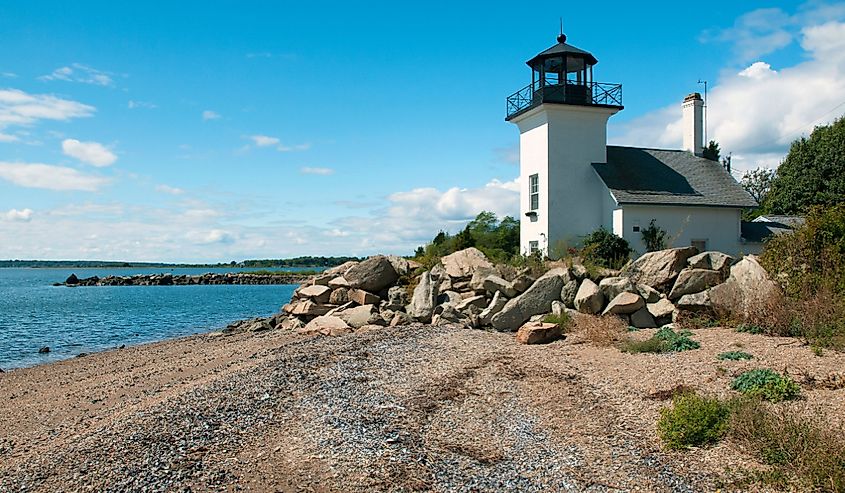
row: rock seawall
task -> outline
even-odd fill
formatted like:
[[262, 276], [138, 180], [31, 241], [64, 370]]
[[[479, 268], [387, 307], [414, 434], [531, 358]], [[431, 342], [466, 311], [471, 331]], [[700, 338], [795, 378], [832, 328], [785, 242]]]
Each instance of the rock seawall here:
[[63, 283], [55, 283], [54, 286], [66, 286], [70, 287], [83, 286], [160, 286], [183, 285], [261, 285], [300, 284], [306, 282], [310, 277], [302, 274], [284, 272], [277, 274], [225, 273], [208, 273], [200, 275], [181, 275], [163, 274], [124, 276], [109, 276], [101, 278], [96, 276], [81, 279], [73, 274]]

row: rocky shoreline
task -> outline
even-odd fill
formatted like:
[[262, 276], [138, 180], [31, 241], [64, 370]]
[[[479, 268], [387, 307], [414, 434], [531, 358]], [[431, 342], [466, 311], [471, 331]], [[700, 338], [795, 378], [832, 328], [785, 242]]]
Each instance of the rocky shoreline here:
[[64, 283], [55, 283], [54, 286], [76, 287], [81, 286], [165, 286], [188, 285], [265, 285], [300, 284], [307, 281], [311, 276], [290, 272], [281, 272], [277, 274], [227, 273], [207, 273], [200, 275], [174, 275], [169, 273], [159, 274], [142, 274], [130, 276], [108, 276], [101, 278], [97, 276], [86, 278], [78, 278], [75, 274], [71, 274]]

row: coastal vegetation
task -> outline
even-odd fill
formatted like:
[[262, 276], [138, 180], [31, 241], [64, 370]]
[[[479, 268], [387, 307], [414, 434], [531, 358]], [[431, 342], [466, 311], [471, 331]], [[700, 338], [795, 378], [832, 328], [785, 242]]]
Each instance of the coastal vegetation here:
[[519, 249], [519, 221], [510, 216], [499, 219], [494, 212], [482, 211], [457, 234], [452, 235], [441, 230], [427, 245], [418, 247], [415, 252], [414, 259], [424, 265], [433, 265], [439, 258], [470, 247], [477, 248], [493, 261], [501, 263], [507, 263], [517, 260], [521, 253]]

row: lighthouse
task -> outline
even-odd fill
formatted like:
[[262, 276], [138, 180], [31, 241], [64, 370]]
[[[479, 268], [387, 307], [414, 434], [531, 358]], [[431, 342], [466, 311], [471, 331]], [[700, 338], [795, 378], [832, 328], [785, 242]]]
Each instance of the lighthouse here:
[[584, 236], [606, 222], [603, 213], [610, 198], [591, 164], [607, 162], [607, 122], [611, 116], [623, 109], [621, 84], [602, 83], [594, 81], [594, 66], [599, 62], [592, 54], [568, 44], [565, 34], [559, 34], [556, 44], [526, 61], [531, 71], [531, 83], [506, 99], [506, 120], [517, 125], [520, 133], [520, 211], [521, 217], [520, 248], [523, 254], [539, 253], [552, 256], [569, 246], [576, 246]]

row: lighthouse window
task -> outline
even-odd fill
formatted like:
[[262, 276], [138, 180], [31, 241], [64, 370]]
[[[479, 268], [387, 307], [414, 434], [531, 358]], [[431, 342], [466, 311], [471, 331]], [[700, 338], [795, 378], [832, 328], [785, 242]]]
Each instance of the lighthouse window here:
[[529, 176], [529, 210], [533, 211], [539, 209], [539, 178], [538, 174], [534, 174]]

